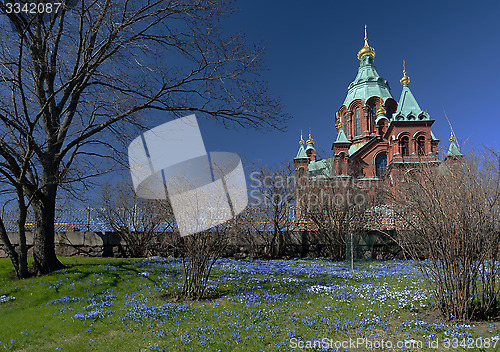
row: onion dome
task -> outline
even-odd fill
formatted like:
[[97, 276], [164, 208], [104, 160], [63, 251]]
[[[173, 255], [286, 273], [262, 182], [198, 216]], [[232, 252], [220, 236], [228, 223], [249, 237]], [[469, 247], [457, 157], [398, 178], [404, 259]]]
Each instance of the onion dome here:
[[365, 27], [365, 45], [358, 53], [360, 64], [357, 75], [354, 80], [349, 84], [346, 96], [343, 103], [346, 108], [349, 108], [351, 103], [356, 100], [359, 99], [365, 102], [372, 97], [378, 97], [384, 101], [385, 101], [389, 98], [393, 98], [390, 92], [390, 88], [388, 82], [378, 74], [374, 62], [375, 50], [368, 45], [366, 34], [366, 25]]
[[376, 112], [377, 116], [382, 114], [383, 115], [387, 114], [386, 113], [386, 109], [382, 106], [380, 106], [377, 110]]
[[315, 142], [314, 141], [311, 136], [311, 134], [309, 134], [309, 137], [307, 141], [306, 142], [307, 145], [314, 145]]
[[384, 107], [382, 106], [381, 106], [377, 109], [376, 113], [377, 117], [375, 121], [375, 124], [377, 124], [383, 119], [389, 120], [388, 119], [386, 116], [386, 111]]
[[312, 138], [310, 133], [309, 132], [309, 137], [306, 142], [306, 148], [305, 150], [307, 151], [311, 149], [315, 150], [314, 145], [315, 141]]
[[375, 49], [371, 47], [368, 44], [367, 37], [366, 24], [365, 27], [365, 35], [364, 39], [365, 43], [362, 49], [358, 52], [357, 56], [360, 61], [362, 57], [365, 56], [369, 55], [370, 56], [373, 58], [375, 57]]
[[406, 75], [405, 64], [405, 60], [403, 60], [403, 76], [400, 80], [400, 83], [403, 85], [408, 85], [409, 81], [410, 83], [410, 78]]

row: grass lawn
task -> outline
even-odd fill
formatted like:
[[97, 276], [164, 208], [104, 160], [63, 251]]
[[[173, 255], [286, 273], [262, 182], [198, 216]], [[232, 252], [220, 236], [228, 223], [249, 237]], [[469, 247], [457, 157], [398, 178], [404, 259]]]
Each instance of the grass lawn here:
[[316, 347], [308, 350], [353, 351], [500, 351], [500, 322], [486, 322], [467, 325], [443, 322], [430, 302], [424, 283], [412, 262], [391, 261], [381, 262], [357, 262], [353, 272], [346, 264], [320, 260], [254, 261], [221, 259], [216, 265], [210, 283], [210, 291], [221, 296], [215, 300], [187, 303], [170, 301], [164, 298], [168, 292], [175, 291], [181, 284], [182, 275], [180, 263], [173, 259], [156, 259], [136, 260], [105, 258], [63, 258], [62, 262], [69, 268], [49, 275], [20, 281], [12, 279], [11, 262], [7, 259], [0, 259], [0, 324], [0, 350], [27, 351], [297, 351], [304, 347]]

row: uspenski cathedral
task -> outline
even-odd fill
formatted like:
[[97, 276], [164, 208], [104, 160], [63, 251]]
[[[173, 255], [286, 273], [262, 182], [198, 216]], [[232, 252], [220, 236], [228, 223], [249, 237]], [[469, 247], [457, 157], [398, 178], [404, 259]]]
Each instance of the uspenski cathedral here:
[[[305, 141], [301, 137], [299, 149], [294, 160], [297, 173], [312, 179], [329, 178], [349, 178], [355, 180], [366, 180], [379, 181], [385, 179], [392, 179], [393, 175], [415, 163], [441, 163], [438, 154], [439, 139], [435, 137], [432, 131], [433, 120], [427, 112], [421, 108], [410, 89], [410, 79], [406, 74], [405, 66], [403, 62], [403, 76], [400, 81], [402, 88], [399, 102], [393, 98], [387, 81], [379, 75], [374, 64], [375, 50], [369, 46], [365, 27], [364, 45], [357, 55], [360, 63], [357, 75], [352, 83], [348, 85], [346, 97], [335, 115], [337, 136], [332, 145], [334, 157], [318, 160], [314, 146], [315, 142], [311, 136]], [[455, 138], [452, 133], [446, 158], [458, 157], [462, 155], [455, 142]]]

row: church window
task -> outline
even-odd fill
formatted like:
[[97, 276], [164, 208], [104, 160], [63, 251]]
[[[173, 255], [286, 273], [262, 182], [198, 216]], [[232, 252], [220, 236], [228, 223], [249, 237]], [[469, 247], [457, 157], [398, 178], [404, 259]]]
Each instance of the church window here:
[[400, 139], [400, 154], [403, 156], [408, 156], [409, 154], [409, 137], [407, 136], [405, 136]]
[[372, 127], [371, 131], [373, 132], [375, 131], [375, 127], [376, 113], [377, 107], [374, 103], [370, 108], [371, 110], [371, 117]]
[[356, 121], [356, 134], [357, 136], [361, 135], [361, 124], [360, 109], [358, 106], [355, 111]]
[[385, 107], [386, 111], [386, 117], [390, 120], [392, 118], [392, 114], [391, 107], [389, 106], [387, 106]]
[[348, 135], [348, 128], [347, 113], [344, 113], [343, 118], [343, 130], [346, 135]]
[[382, 178], [384, 175], [386, 171], [387, 165], [387, 158], [386, 154], [382, 154], [378, 155], [375, 162], [376, 166], [376, 175], [378, 178]]
[[421, 136], [417, 138], [417, 147], [418, 155], [425, 155], [425, 136]]

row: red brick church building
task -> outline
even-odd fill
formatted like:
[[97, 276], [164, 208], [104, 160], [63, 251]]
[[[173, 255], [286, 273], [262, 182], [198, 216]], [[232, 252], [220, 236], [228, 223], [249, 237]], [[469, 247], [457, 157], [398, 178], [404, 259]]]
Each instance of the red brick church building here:
[[[316, 151], [314, 147], [314, 141], [311, 137], [305, 142], [301, 139], [298, 153], [294, 160], [297, 169], [304, 167], [311, 177], [322, 177], [346, 176], [358, 179], [381, 179], [390, 175], [393, 170], [404, 164], [426, 162], [440, 163], [438, 156], [438, 145], [440, 141], [433, 134], [431, 128], [434, 122], [426, 111], [421, 109], [409, 87], [410, 79], [403, 68], [403, 76], [400, 81], [402, 85], [402, 91], [398, 102], [393, 98], [387, 81], [379, 75], [374, 64], [375, 50], [369, 46], [365, 32], [365, 44], [358, 54], [360, 64], [356, 78], [348, 87], [346, 97], [336, 114], [336, 123], [337, 137], [331, 146], [334, 154], [333, 159], [316, 160]], [[447, 157], [460, 154], [452, 136]], [[327, 164], [334, 166], [327, 169]]]
[[[416, 163], [441, 163], [438, 154], [439, 139], [434, 136], [431, 129], [434, 122], [426, 111], [421, 108], [410, 89], [410, 79], [407, 75], [403, 62], [403, 76], [400, 81], [402, 88], [398, 102], [394, 99], [387, 81], [379, 75], [374, 64], [375, 50], [368, 45], [365, 26], [364, 45], [357, 55], [360, 63], [357, 75], [352, 83], [348, 85], [346, 97], [335, 115], [337, 135], [332, 145], [334, 157], [318, 160], [311, 134], [305, 143], [301, 137], [298, 153], [294, 159], [297, 176], [312, 179], [330, 179], [341, 178], [345, 179], [378, 181], [391, 179]], [[446, 157], [453, 157], [461, 155], [452, 135], [448, 152]], [[300, 204], [297, 204], [298, 217], [300, 217]]]

